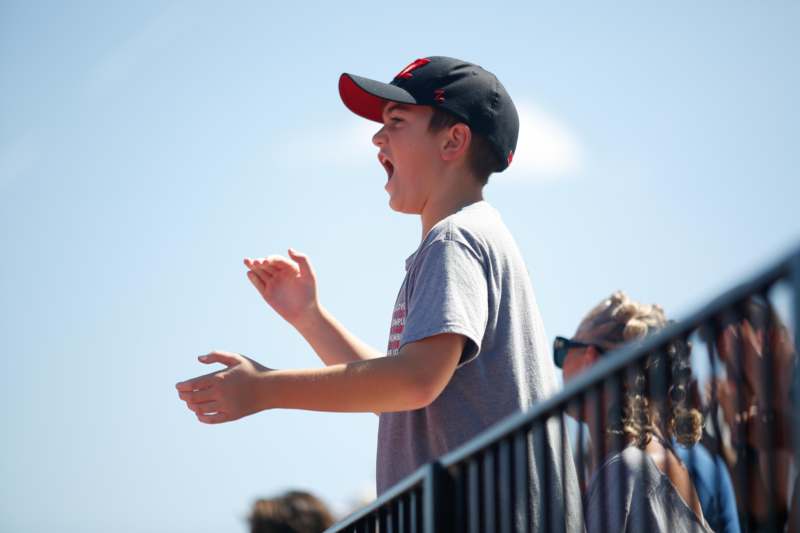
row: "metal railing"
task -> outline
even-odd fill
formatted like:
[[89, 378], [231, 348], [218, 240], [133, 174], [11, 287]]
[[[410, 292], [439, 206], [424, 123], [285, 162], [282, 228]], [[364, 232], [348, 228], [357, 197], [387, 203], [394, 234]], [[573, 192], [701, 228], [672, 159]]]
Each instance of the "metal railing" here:
[[[589, 434], [610, 435], [608, 428], [619, 426], [621, 398], [636, 379], [647, 395], [664, 398], [675, 378], [664, 365], [654, 365], [677, 341], [691, 346], [693, 379], [706, 385], [696, 388], [695, 406], [705, 414], [701, 442], [716, 466], [710, 491], [721, 495], [724, 478], [729, 477], [734, 488], [736, 523], [744, 531], [800, 531], [800, 514], [791, 498], [800, 499], [800, 491], [791, 490], [800, 471], [798, 408], [800, 389], [795, 383], [800, 323], [800, 249], [731, 290], [687, 317], [634, 344], [628, 344], [602, 357], [596, 364], [567, 383], [558, 394], [500, 422], [466, 444], [416, 471], [370, 504], [328, 529], [327, 533], [350, 532], [411, 533], [559, 531], [606, 531], [621, 520], [642, 520], [625, 526], [634, 530], [659, 530], [686, 515], [686, 508], [668, 508], [662, 518], [645, 513], [622, 517], [620, 506], [632, 484], [656, 471], [633, 467], [635, 481], [606, 485], [604, 476], [614, 474], [607, 460], [632, 446], [630, 441], [599, 438], [589, 444]], [[698, 481], [693, 476], [694, 490], [681, 499], [697, 518], [693, 527], [701, 531], [717, 511], [703, 507], [703, 518], [699, 518]], [[679, 467], [695, 473], [697, 457], [693, 452]], [[759, 351], [747, 344], [745, 332], [761, 342]], [[665, 475], [670, 478], [675, 463], [667, 462]], [[590, 511], [588, 493], [593, 489], [594, 512]], [[791, 382], [790, 393], [777, 394], [785, 389]], [[672, 443], [664, 442], [664, 449], [673, 449]], [[758, 308], [767, 311], [756, 317]]]

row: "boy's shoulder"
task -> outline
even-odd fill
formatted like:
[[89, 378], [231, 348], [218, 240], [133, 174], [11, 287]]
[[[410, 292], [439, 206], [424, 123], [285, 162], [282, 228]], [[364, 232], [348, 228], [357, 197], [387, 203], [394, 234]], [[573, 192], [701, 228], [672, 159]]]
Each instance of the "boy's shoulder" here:
[[457, 243], [470, 251], [478, 260], [483, 261], [489, 256], [507, 253], [509, 246], [515, 248], [515, 243], [508, 229], [503, 222], [498, 211], [486, 201], [481, 201], [469, 205], [441, 220], [430, 230], [421, 244], [415, 256], [424, 255], [427, 249], [446, 243]]
[[481, 244], [487, 244], [493, 234], [504, 228], [498, 212], [488, 202], [480, 201], [469, 205], [443, 219], [433, 226], [422, 243], [422, 248], [441, 241], [455, 241], [466, 245]]

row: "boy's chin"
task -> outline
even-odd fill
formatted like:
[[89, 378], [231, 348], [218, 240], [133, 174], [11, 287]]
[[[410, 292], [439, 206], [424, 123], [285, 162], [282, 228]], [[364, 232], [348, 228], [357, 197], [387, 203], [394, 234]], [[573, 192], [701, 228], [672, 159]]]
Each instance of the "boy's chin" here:
[[399, 206], [394, 206], [390, 199], [389, 206], [393, 211], [401, 214], [416, 215], [420, 215], [422, 211], [418, 210], [410, 209], [405, 207]]
[[403, 214], [420, 215], [422, 211], [421, 207], [417, 205], [411, 204], [407, 201], [410, 199], [406, 197], [406, 201], [402, 201], [397, 194], [393, 194], [387, 190], [389, 193], [389, 199], [388, 203], [390, 208], [394, 211]]
[[391, 210], [396, 212], [399, 213], [403, 214], [405, 213], [402, 208], [402, 206], [400, 206], [390, 198], [388, 204]]
[[403, 207], [394, 197], [390, 196], [388, 203], [390, 209], [394, 211], [399, 213], [408, 214], [407, 209], [406, 211]]

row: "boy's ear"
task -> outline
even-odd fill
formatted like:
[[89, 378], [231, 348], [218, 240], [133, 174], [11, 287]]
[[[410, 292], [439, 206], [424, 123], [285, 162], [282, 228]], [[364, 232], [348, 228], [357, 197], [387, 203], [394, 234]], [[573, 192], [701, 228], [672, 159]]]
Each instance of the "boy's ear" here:
[[446, 133], [442, 142], [441, 149], [442, 160], [451, 161], [456, 160], [466, 155], [468, 149], [471, 143], [471, 131], [468, 125], [461, 123], [457, 123], [446, 130]]

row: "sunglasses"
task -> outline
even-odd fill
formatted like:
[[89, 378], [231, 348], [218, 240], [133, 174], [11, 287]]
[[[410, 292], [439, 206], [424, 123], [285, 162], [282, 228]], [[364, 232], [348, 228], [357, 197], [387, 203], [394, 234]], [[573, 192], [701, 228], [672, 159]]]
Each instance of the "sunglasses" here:
[[553, 350], [553, 356], [555, 364], [560, 368], [562, 368], [565, 359], [570, 349], [575, 348], [584, 348], [593, 347], [601, 354], [605, 353], [605, 349], [597, 344], [585, 343], [558, 336], [554, 339]]

